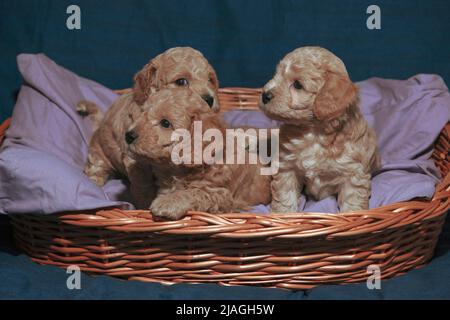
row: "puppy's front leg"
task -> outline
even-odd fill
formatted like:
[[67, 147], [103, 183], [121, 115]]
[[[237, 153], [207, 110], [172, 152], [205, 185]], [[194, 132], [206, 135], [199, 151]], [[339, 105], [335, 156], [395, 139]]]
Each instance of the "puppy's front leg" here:
[[156, 194], [156, 189], [152, 168], [148, 165], [140, 164], [136, 162], [128, 157], [124, 158], [124, 165], [125, 163], [128, 178], [130, 182], [130, 190], [136, 209], [148, 209], [150, 205], [155, 198]]
[[153, 202], [150, 208], [150, 210], [155, 217], [173, 220], [181, 219], [188, 211], [192, 210], [213, 213], [217, 213], [229, 211], [233, 208], [233, 198], [231, 192], [225, 188], [211, 188], [206, 191], [199, 188], [193, 188], [191, 189], [177, 190], [171, 193], [163, 194], [159, 195]]
[[271, 184], [272, 201], [271, 204], [271, 212], [280, 213], [285, 213], [296, 212], [298, 209], [299, 200], [302, 186], [297, 175], [294, 170], [284, 170], [286, 171], [281, 171], [275, 175], [273, 177]]
[[369, 198], [371, 191], [371, 176], [372, 175], [368, 174], [361, 173], [350, 177], [342, 184], [338, 193], [338, 203], [340, 208], [340, 212], [348, 212], [368, 209]]

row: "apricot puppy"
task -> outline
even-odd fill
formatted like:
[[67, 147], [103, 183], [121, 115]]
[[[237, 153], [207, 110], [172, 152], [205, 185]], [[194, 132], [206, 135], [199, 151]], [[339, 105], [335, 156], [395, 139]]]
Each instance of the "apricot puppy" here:
[[215, 71], [200, 52], [189, 47], [177, 47], [168, 50], [154, 58], [135, 75], [133, 92], [120, 96], [103, 116], [95, 104], [85, 101], [79, 102], [78, 113], [85, 113], [90, 116], [95, 130], [90, 142], [87, 163], [84, 171], [98, 186], [103, 186], [108, 179], [114, 175], [129, 178], [131, 191], [136, 207], [141, 208], [148, 208], [155, 194], [151, 167], [141, 167], [128, 157], [126, 140], [134, 139], [131, 135], [126, 136], [126, 130], [141, 114], [147, 107], [146, 101], [150, 95], [163, 88], [188, 88], [194, 92], [206, 102], [207, 107], [204, 112], [219, 111], [218, 93], [218, 83]]
[[280, 166], [278, 174], [274, 175], [271, 186], [272, 196], [271, 211], [276, 212], [296, 212], [301, 191], [315, 199], [319, 200], [332, 195], [336, 195], [341, 212], [353, 211], [367, 209], [371, 188], [371, 173], [378, 167], [379, 161], [375, 131], [370, 128], [361, 113], [359, 107], [358, 89], [350, 80], [343, 62], [328, 50], [318, 47], [303, 47], [295, 50], [284, 57], [278, 65], [274, 77], [264, 87], [259, 108], [269, 117], [283, 122], [280, 128], [280, 148], [279, 152]]
[[[233, 164], [208, 164], [202, 159], [201, 163], [185, 163], [177, 164], [172, 161], [172, 154], [176, 145], [181, 142], [171, 137], [175, 131], [182, 129], [190, 133], [190, 137], [194, 137], [194, 122], [201, 121], [203, 133], [210, 129], [217, 129], [225, 137], [225, 127], [221, 119], [220, 115], [208, 113], [209, 106], [197, 95], [187, 90], [175, 90], [163, 90], [151, 95], [147, 101], [149, 106], [142, 116], [130, 126], [128, 133], [134, 137], [133, 141], [129, 141], [129, 148], [130, 156], [138, 163], [143, 166], [150, 165], [156, 178], [157, 196], [149, 208], [155, 217], [174, 220], [182, 218], [188, 210], [194, 210], [215, 213], [229, 212], [244, 209], [257, 204], [268, 204], [270, 200], [270, 183], [271, 177], [260, 174], [261, 165]], [[194, 159], [195, 148], [191, 148], [193, 155], [189, 159]], [[202, 139], [201, 144], [207, 144]], [[196, 142], [192, 138], [192, 145]], [[219, 150], [225, 154], [225, 150]]]

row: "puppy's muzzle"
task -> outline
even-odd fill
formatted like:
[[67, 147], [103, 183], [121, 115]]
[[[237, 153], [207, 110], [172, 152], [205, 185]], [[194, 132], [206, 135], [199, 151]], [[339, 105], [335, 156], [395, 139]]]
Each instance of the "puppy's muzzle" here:
[[132, 143], [138, 138], [138, 134], [133, 130], [132, 130], [125, 132], [125, 140], [127, 144], [131, 144]]
[[214, 102], [214, 98], [212, 96], [208, 95], [204, 95], [203, 94], [202, 99], [207, 102], [208, 106], [211, 108], [213, 106]]
[[266, 91], [262, 93], [262, 101], [265, 105], [266, 104], [273, 99], [274, 95], [273, 94], [271, 91]]

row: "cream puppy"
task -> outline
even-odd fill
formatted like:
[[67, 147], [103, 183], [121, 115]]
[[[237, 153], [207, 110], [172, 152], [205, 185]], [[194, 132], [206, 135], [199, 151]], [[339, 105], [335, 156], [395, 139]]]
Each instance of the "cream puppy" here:
[[313, 198], [319, 200], [329, 196], [336, 195], [341, 212], [361, 210], [367, 209], [371, 188], [371, 174], [378, 166], [379, 161], [376, 136], [360, 112], [359, 105], [358, 90], [349, 77], [343, 62], [328, 50], [318, 47], [301, 47], [286, 55], [278, 65], [274, 77], [264, 86], [260, 106], [267, 116], [284, 122], [280, 129], [279, 172], [274, 176], [271, 186], [272, 197], [271, 210], [275, 212], [297, 212], [298, 202], [302, 191]]

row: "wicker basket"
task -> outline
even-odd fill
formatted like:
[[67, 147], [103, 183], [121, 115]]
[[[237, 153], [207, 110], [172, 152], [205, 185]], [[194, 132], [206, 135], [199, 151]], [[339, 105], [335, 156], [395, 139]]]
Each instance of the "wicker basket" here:
[[[449, 172], [450, 125], [447, 125], [436, 142], [433, 157], [444, 178], [437, 186], [435, 194], [431, 201], [419, 200], [398, 203], [365, 211], [342, 214], [297, 213], [267, 216], [243, 213], [235, 213], [216, 215], [199, 212], [190, 212], [182, 221], [154, 222], [149, 211], [125, 211], [113, 208], [100, 210], [96, 212], [78, 212], [55, 214], [46, 216], [29, 214], [11, 216], [16, 242], [35, 262], [63, 267], [78, 265], [82, 270], [94, 274], [104, 274], [125, 279], [165, 283], [219, 283], [225, 285], [253, 285], [297, 289], [306, 289], [323, 284], [341, 284], [365, 281], [369, 275], [367, 268], [370, 264], [380, 266], [382, 279], [392, 277], [423, 265], [431, 258], [450, 204], [450, 178]], [[220, 91], [221, 104], [224, 110], [236, 109], [255, 109], [261, 91], [257, 89], [227, 88]], [[1, 126], [0, 135], [4, 135], [8, 122]]]

